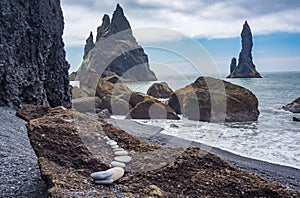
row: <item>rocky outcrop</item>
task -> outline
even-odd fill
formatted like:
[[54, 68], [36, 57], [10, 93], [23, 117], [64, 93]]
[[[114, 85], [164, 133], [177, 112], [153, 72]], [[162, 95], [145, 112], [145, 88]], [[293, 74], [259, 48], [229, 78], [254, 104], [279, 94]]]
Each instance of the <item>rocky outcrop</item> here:
[[84, 86], [84, 80], [89, 76], [90, 68], [96, 71], [100, 79], [108, 76], [117, 75], [125, 79], [133, 81], [143, 81], [156, 80], [155, 74], [150, 70], [149, 65], [148, 58], [143, 49], [137, 42], [132, 33], [130, 25], [124, 14], [123, 9], [118, 4], [111, 20], [109, 19], [108, 15], [104, 15], [101, 26], [97, 30], [97, 37], [95, 45], [85, 57], [78, 71], [77, 78]]
[[167, 119], [178, 120], [180, 119], [175, 112], [175, 111], [168, 106], [161, 102], [157, 100], [148, 98], [148, 99], [145, 100], [137, 104], [129, 113], [126, 117], [126, 119]]
[[245, 21], [241, 35], [242, 43], [242, 49], [239, 55], [239, 61], [237, 66], [236, 63], [236, 59], [234, 58], [232, 59], [230, 67], [230, 74], [227, 78], [261, 78], [261, 75], [256, 71], [255, 66], [252, 59], [252, 46], [253, 48], [252, 34], [249, 26], [247, 22], [248, 21]]
[[233, 73], [237, 65], [237, 62], [235, 57], [233, 57], [231, 61], [230, 68], [230, 73]]
[[284, 110], [289, 111], [293, 113], [300, 113], [300, 97], [296, 99], [290, 103], [285, 106], [282, 107]]
[[[27, 128], [31, 144], [37, 155], [42, 177], [48, 185], [48, 197], [155, 197], [159, 196], [170, 197], [178, 196], [183, 197], [189, 196], [200, 197], [204, 195], [211, 197], [221, 197], [225, 195], [229, 197], [300, 197], [300, 192], [292, 191], [279, 184], [266, 181], [252, 174], [236, 169], [220, 158], [197, 148], [165, 147], [155, 144], [143, 142], [122, 130], [94, 117], [61, 108], [38, 110], [41, 108], [29, 107], [25, 112], [19, 111], [29, 123]], [[126, 166], [124, 176], [117, 181], [110, 185], [97, 185], [89, 175], [94, 172], [110, 169], [110, 163], [114, 156], [111, 148], [105, 143], [103, 135], [115, 141], [132, 156], [132, 161]], [[183, 186], [183, 181], [188, 184]]]
[[169, 98], [171, 94], [173, 91], [168, 85], [166, 82], [163, 82], [159, 83], [155, 83], [148, 89], [147, 94], [150, 96], [152, 96], [156, 98]]
[[90, 36], [87, 38], [85, 47], [84, 48], [84, 52], [83, 59], [85, 59], [89, 52], [93, 49], [95, 45], [93, 39], [93, 34], [94, 33], [90, 32]]
[[175, 110], [176, 113], [181, 114], [188, 119], [211, 122], [232, 122], [255, 121], [258, 119], [259, 114], [258, 105], [258, 101], [254, 94], [246, 88], [221, 80], [209, 77], [199, 77], [194, 83], [176, 91], [172, 94], [169, 100], [168, 105]]
[[71, 96], [69, 90], [69, 80], [68, 73], [69, 65], [65, 59], [64, 44], [62, 38], [64, 25], [62, 12], [59, 0], [54, 0], [50, 1], [46, 0], [17, 1], [13, 0], [1, 0], [0, 3], [0, 67], [0, 106], [9, 106], [18, 108], [26, 104], [46, 105], [57, 106], [62, 105], [66, 107], [71, 107]]

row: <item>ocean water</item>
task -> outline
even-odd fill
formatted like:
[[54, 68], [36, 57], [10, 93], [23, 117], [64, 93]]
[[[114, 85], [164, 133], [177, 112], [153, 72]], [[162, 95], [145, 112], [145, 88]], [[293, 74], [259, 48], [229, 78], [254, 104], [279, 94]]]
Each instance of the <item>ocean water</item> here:
[[[300, 116], [300, 114], [295, 114], [282, 110], [282, 106], [289, 103], [300, 96], [300, 72], [283, 72], [279, 73], [263, 73], [263, 79], [223, 79], [235, 84], [240, 85], [250, 90], [255, 94], [259, 101], [259, 107], [260, 115], [257, 122], [234, 123], [210, 123], [188, 120], [184, 118], [178, 121], [170, 120], [136, 120], [139, 122], [152, 125], [159, 126], [165, 129], [162, 133], [183, 138], [188, 140], [195, 141], [211, 146], [223, 149], [239, 155], [274, 163], [293, 167], [300, 168], [300, 123], [291, 121], [293, 116]], [[183, 77], [166, 76], [160, 80], [168, 83], [171, 88], [175, 90], [184, 86], [194, 81], [198, 77], [191, 75]], [[128, 83], [128, 86], [135, 91], [146, 92], [148, 88], [154, 82], [139, 82], [137, 83]], [[171, 124], [175, 124], [179, 128], [170, 127]]]

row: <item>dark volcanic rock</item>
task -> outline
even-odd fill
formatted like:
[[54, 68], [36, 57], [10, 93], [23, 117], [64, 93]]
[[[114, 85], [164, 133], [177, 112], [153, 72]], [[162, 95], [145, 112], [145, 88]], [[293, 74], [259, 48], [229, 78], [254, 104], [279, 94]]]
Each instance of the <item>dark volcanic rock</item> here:
[[108, 15], [106, 14], [105, 14], [102, 19], [102, 25], [97, 28], [97, 32], [96, 41], [97, 41], [101, 38], [105, 37], [106, 36], [105, 34], [107, 33], [110, 26], [110, 19]]
[[300, 97], [296, 99], [290, 103], [285, 106], [283, 106], [283, 108], [284, 110], [289, 111], [293, 113], [300, 113]]
[[63, 17], [59, 0], [35, 0], [27, 1], [1, 0], [0, 3], [0, 93], [0, 106], [11, 106], [18, 108], [25, 104], [29, 104], [59, 106], [71, 107], [71, 96], [69, 92], [69, 80], [68, 73], [69, 65], [65, 59], [64, 44], [62, 40], [63, 28], [64, 28]]
[[93, 39], [93, 34], [91, 31], [90, 34], [86, 41], [86, 44], [84, 48], [84, 52], [83, 59], [85, 59], [88, 53], [93, 49], [95, 45]]
[[249, 26], [246, 20], [241, 34], [242, 42], [242, 49], [239, 55], [239, 62], [237, 66], [235, 66], [234, 61], [234, 59], [236, 63], [236, 58], [233, 58], [230, 67], [230, 74], [227, 78], [261, 78], [261, 75], [256, 71], [255, 66], [252, 59], [252, 46], [253, 48], [252, 34]]
[[235, 69], [237, 65], [237, 62], [235, 56], [234, 58], [232, 58], [230, 66], [230, 73], [234, 72]]
[[213, 122], [232, 122], [255, 121], [257, 120], [259, 115], [258, 106], [258, 101], [254, 94], [246, 88], [224, 81], [208, 77], [199, 77], [195, 82], [181, 89], [175, 91], [171, 96], [168, 103], [170, 107], [174, 109], [176, 113], [180, 113], [189, 119], [194, 120]]
[[300, 122], [300, 118], [296, 117], [293, 117], [293, 121], [298, 122]]
[[147, 94], [156, 98], [169, 98], [173, 91], [168, 85], [166, 82], [162, 82], [160, 83], [155, 83], [148, 89]]
[[103, 78], [108, 76], [117, 75], [122, 77], [125, 79], [133, 81], [143, 81], [156, 80], [156, 75], [149, 69], [148, 57], [141, 46], [139, 46], [133, 35], [129, 22], [124, 15], [123, 10], [118, 4], [110, 23], [108, 15], [104, 15], [102, 25], [97, 30], [97, 37], [95, 45], [83, 61], [78, 71], [77, 80], [81, 81], [83, 85], [87, 85], [83, 81], [90, 75], [89, 73], [93, 68], [97, 73], [99, 78]]
[[173, 109], [161, 102], [157, 100], [148, 98], [142, 102], [138, 103], [129, 113], [126, 117], [126, 119], [169, 119], [178, 120], [180, 119], [177, 115]]

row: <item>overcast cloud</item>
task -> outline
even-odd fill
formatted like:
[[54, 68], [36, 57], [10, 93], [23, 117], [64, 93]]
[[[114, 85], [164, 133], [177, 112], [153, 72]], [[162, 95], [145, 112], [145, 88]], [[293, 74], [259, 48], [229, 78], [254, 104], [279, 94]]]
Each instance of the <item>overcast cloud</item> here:
[[[247, 19], [254, 35], [279, 32], [300, 33], [300, 0], [294, 0], [229, 0], [227, 1], [217, 0], [124, 0], [114, 1], [116, 0], [62, 0], [62, 4], [65, 20], [64, 42], [68, 46], [83, 45], [90, 30], [95, 33], [97, 26], [101, 25], [102, 17], [105, 13], [111, 16], [118, 2], [123, 7], [125, 14], [130, 23], [132, 28], [155, 27], [168, 28], [179, 32], [194, 38], [217, 38], [236, 37], [240, 35], [242, 25]], [[164, 38], [159, 34], [157, 38]]]

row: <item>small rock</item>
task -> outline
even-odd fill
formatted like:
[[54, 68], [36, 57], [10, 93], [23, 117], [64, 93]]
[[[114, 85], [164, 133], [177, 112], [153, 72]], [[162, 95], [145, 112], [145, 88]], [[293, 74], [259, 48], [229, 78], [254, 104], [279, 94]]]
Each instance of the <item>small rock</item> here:
[[113, 159], [116, 161], [125, 163], [129, 163], [131, 161], [131, 157], [129, 156], [117, 156]]
[[120, 147], [118, 145], [114, 145], [110, 147], [113, 149], [116, 149]]
[[97, 184], [112, 184], [113, 182], [113, 180], [111, 179], [106, 179], [102, 180], [99, 180], [93, 181]]
[[123, 162], [112, 161], [111, 163], [112, 167], [118, 167], [125, 168], [126, 164], [122, 163]]
[[300, 118], [294, 117], [293, 116], [293, 121], [300, 122]]
[[106, 141], [110, 141], [110, 138], [107, 136], [106, 135], [103, 139]]
[[108, 145], [112, 146], [117, 145], [117, 142], [113, 140], [110, 140], [106, 142]]
[[108, 170], [113, 170], [114, 174], [107, 179], [110, 179], [114, 181], [118, 180], [119, 179], [123, 176], [125, 172], [123, 168], [119, 167], [115, 167]]
[[92, 173], [91, 176], [94, 180], [102, 180], [111, 176], [114, 174], [114, 171], [110, 169], [109, 169], [105, 171], [96, 172]]
[[173, 128], [179, 128], [179, 126], [175, 124], [170, 124], [170, 127]]
[[122, 148], [116, 148], [113, 150], [114, 152], [119, 151], [126, 151]]
[[116, 151], [114, 154], [118, 156], [127, 156], [129, 153], [126, 151]]
[[97, 114], [99, 118], [106, 119], [106, 118], [110, 118], [110, 114], [108, 109], [103, 109], [105, 110], [102, 110]]

